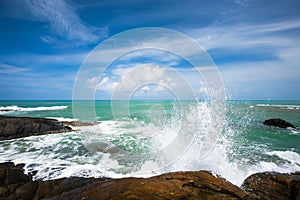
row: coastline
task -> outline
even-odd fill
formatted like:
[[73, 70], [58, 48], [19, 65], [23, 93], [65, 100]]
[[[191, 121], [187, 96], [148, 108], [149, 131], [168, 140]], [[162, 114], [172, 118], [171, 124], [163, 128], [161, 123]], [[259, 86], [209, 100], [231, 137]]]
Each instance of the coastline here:
[[[73, 177], [53, 179], [45, 181], [37, 180], [32, 181], [32, 175], [24, 175], [24, 165], [20, 164], [16, 165], [12, 163], [8, 164], [0, 164], [0, 166], [5, 166], [9, 165], [9, 167], [0, 171], [1, 178], [0, 195], [5, 199], [39, 199], [43, 198], [58, 199], [79, 198], [89, 197], [93, 193], [104, 197], [101, 199], [124, 199], [134, 197], [141, 199], [185, 199], [200, 199], [204, 198], [219, 199], [259, 199], [262, 197], [266, 199], [287, 199], [292, 198], [297, 199], [299, 195], [299, 181], [300, 172], [290, 173], [266, 172], [254, 173], [244, 180], [242, 185], [238, 187], [226, 180], [215, 176], [209, 171], [184, 171], [168, 173], [148, 178], [123, 178], [119, 179], [113, 178], [91, 178]], [[49, 120], [54, 123], [63, 124], [63, 127], [68, 126], [70, 131], [74, 126], [85, 126], [96, 125], [85, 122], [72, 121], [68, 122], [45, 118], [15, 117], [7, 117], [14, 119], [19, 118], [21, 121], [29, 118], [33, 120], [39, 119], [48, 121]], [[58, 129], [51, 133], [63, 133], [66, 131], [56, 131], [62, 129]], [[9, 175], [10, 171], [14, 171], [17, 174]], [[8, 177], [13, 177], [14, 180], [9, 181]], [[116, 190], [120, 191], [118, 196], [115, 192]], [[281, 196], [283, 190], [285, 195]], [[49, 132], [42, 132], [47, 135]], [[35, 189], [37, 188], [45, 188], [43, 189]], [[155, 198], [151, 196], [155, 194]]]
[[129, 199], [171, 199], [175, 200], [188, 199], [263, 199], [299, 199], [300, 195], [300, 172], [290, 174], [274, 172], [266, 172], [253, 174], [246, 179], [240, 188], [234, 185], [225, 179], [214, 175], [208, 171], [195, 171], [173, 172], [160, 175], [148, 178], [124, 178], [120, 179], [102, 178], [94, 178], [72, 177], [46, 181], [32, 180], [31, 174], [24, 174], [23, 164], [15, 164], [10, 161], [5, 163], [0, 163], [0, 199], [20, 199], [27, 200], [32, 199]]

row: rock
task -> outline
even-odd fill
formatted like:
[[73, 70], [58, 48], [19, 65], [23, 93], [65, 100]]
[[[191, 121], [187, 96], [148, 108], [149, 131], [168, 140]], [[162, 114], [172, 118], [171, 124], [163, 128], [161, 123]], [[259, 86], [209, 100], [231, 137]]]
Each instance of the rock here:
[[0, 199], [14, 200], [21, 199], [25, 200], [38, 199], [67, 199], [104, 199], [102, 200], [111, 199], [119, 200], [128, 199], [139, 199], [143, 200], [160, 199], [171, 199], [178, 200], [189, 199], [193, 200], [206, 199], [268, 199], [277, 199], [281, 200], [288, 199], [300, 200], [300, 172], [291, 174], [284, 174], [273, 172], [258, 173], [250, 176], [244, 181], [241, 189], [222, 178], [213, 175], [207, 171], [174, 172], [148, 178], [129, 178], [117, 179], [72, 177], [46, 181], [34, 181], [28, 176], [23, 173], [22, 164], [16, 165], [10, 162], [0, 164], [0, 177], [2, 181], [0, 184]]
[[246, 199], [247, 195], [244, 191], [230, 183], [224, 179], [213, 176], [212, 174], [206, 171], [200, 171], [198, 172], [175, 172], [149, 178], [133, 178], [115, 179], [107, 180], [91, 184], [87, 186], [81, 187], [66, 193], [64, 193], [60, 196], [51, 198], [52, 199], [104, 199], [102, 200], [111, 199], [119, 200], [128, 199], [139, 199], [143, 200], [160, 199], [171, 199], [176, 200], [189, 199], [193, 200], [206, 199]]
[[278, 127], [282, 128], [286, 128], [290, 127], [292, 128], [296, 128], [296, 126], [282, 119], [278, 118], [273, 118], [275, 119], [269, 119], [264, 121], [263, 124], [266, 125]]
[[8, 190], [4, 187], [1, 187], [0, 185], [0, 199], [4, 199], [5, 196], [6, 198], [8, 194]]
[[53, 119], [40, 118], [20, 117], [0, 116], [0, 140], [14, 139], [17, 138], [25, 137], [33, 135], [40, 135], [52, 133], [58, 133], [62, 132], [71, 131], [72, 129], [57, 120]]
[[300, 200], [300, 172], [296, 173], [288, 174], [284, 174], [273, 172], [266, 172], [254, 174], [248, 177], [244, 182], [242, 186], [245, 190], [247, 192], [255, 199], [267, 199], [274, 200], [272, 199], [287, 200]]
[[16, 189], [14, 193], [10, 195], [7, 199], [15, 200], [16, 199], [24, 199], [24, 200], [52, 198], [57, 198], [62, 199], [61, 195], [64, 193], [68, 192], [81, 187], [86, 187], [90, 184], [99, 182], [105, 180], [107, 180], [99, 178], [97, 179], [91, 178], [75, 177], [71, 177], [69, 178], [65, 178], [47, 181], [33, 181], [25, 184]]
[[[23, 166], [22, 164], [15, 166], [14, 163], [10, 162], [5, 162], [7, 163], [1, 163], [0, 166], [0, 196], [3, 196], [4, 194], [9, 195], [15, 192], [16, 189], [22, 185], [23, 185], [31, 181], [32, 181], [31, 176], [25, 175], [24, 173], [24, 169], [20, 167]], [[4, 187], [5, 189], [5, 190], [3, 189]]]
[[88, 122], [74, 121], [64, 121], [63, 123], [68, 126], [91, 126], [99, 124], [99, 122]]

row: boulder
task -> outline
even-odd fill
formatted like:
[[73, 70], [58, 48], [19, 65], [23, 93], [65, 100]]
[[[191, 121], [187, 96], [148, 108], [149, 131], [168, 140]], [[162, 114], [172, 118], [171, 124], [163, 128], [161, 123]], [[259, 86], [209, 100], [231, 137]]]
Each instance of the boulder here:
[[250, 176], [243, 182], [242, 188], [251, 195], [253, 199], [264, 199], [271, 200], [275, 199], [284, 200], [300, 200], [300, 172], [296, 173], [287, 174], [283, 174], [275, 172], [265, 172], [263, 173], [257, 173]]
[[274, 119], [269, 119], [264, 121], [263, 124], [266, 125], [278, 127], [283, 128], [288, 128], [288, 127], [292, 128], [296, 128], [296, 126], [282, 119], [278, 118], [272, 118]]
[[0, 140], [3, 140], [12, 139], [30, 136], [35, 135], [40, 135], [52, 133], [58, 133], [70, 131], [72, 130], [71, 128], [65, 125], [57, 120], [53, 119], [40, 118], [20, 117], [0, 116]]
[[153, 200], [160, 199], [166, 199], [179, 200], [188, 199], [192, 200], [207, 199], [246, 199], [247, 195], [245, 192], [224, 179], [214, 176], [210, 172], [204, 171], [199, 171], [197, 172], [175, 172], [149, 178], [134, 178], [112, 179], [94, 183], [68, 192], [56, 197], [52, 197], [51, 199], [101, 199], [105, 200], [112, 199], [118, 200], [129, 199]]
[[31, 181], [33, 181], [32, 180], [31, 176], [24, 174], [24, 169], [20, 167], [23, 165], [19, 165], [15, 166], [14, 163], [10, 162], [5, 162], [7, 163], [1, 163], [0, 166], [0, 197], [6, 195], [8, 195], [14, 193], [17, 188]]

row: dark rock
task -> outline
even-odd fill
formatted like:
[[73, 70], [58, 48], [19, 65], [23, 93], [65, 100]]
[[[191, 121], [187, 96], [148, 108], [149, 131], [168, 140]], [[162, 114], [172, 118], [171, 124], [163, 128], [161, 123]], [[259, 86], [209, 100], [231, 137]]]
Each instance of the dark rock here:
[[[32, 181], [31, 177], [27, 175], [24, 174], [24, 169], [20, 167], [23, 165], [19, 165], [15, 166], [14, 163], [10, 162], [6, 162], [8, 163], [1, 163], [0, 166], [0, 188], [1, 188], [0, 192], [0, 196], [4, 196], [2, 195], [6, 194], [6, 196], [11, 194], [14, 193], [17, 188], [31, 181]], [[4, 187], [5, 189], [5, 190], [3, 189]]]
[[26, 183], [30, 181], [30, 179], [26, 174], [25, 176], [24, 171], [18, 168], [12, 168], [14, 169], [9, 169], [7, 173], [6, 177], [4, 181], [4, 185], [23, 184]]
[[37, 191], [39, 185], [38, 182], [34, 181], [25, 184], [17, 188], [14, 193], [7, 198], [8, 199], [25, 199], [23, 200], [30, 199], [34, 199], [34, 197]]
[[8, 191], [5, 187], [1, 187], [0, 185], [0, 199], [3, 199], [8, 196]]
[[248, 177], [244, 182], [242, 186], [245, 190], [247, 192], [255, 199], [267, 199], [274, 200], [272, 199], [287, 200], [300, 200], [300, 172], [296, 173], [288, 174], [284, 174], [273, 172], [266, 172], [254, 174]]
[[13, 167], [16, 165], [12, 162], [6, 162], [4, 163], [0, 163], [0, 169], [8, 169]]
[[21, 164], [17, 164], [15, 167], [19, 169], [22, 169], [22, 171], [25, 166], [25, 164], [23, 163], [19, 163]]
[[278, 118], [273, 118], [275, 119], [269, 119], [264, 121], [263, 124], [266, 125], [278, 127], [283, 128], [288, 128], [288, 127], [292, 128], [296, 128], [296, 126], [282, 119]]
[[20, 117], [0, 116], [0, 140], [14, 139], [17, 138], [25, 137], [33, 135], [40, 135], [52, 133], [58, 133], [62, 132], [71, 131], [72, 129], [57, 120], [53, 119], [40, 118]]

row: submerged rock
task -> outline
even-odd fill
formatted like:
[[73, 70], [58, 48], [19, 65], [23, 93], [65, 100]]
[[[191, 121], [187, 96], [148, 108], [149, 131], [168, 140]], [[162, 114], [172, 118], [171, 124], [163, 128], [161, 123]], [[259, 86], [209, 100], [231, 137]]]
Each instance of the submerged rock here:
[[255, 199], [269, 199], [292, 200], [300, 200], [300, 172], [288, 174], [284, 174], [273, 172], [266, 172], [254, 174], [248, 177], [244, 182], [242, 186], [245, 190], [247, 192]]
[[11, 139], [26, 137], [34, 135], [42, 135], [52, 133], [58, 133], [70, 131], [73, 129], [65, 125], [57, 120], [53, 119], [41, 118], [19, 117], [1, 116], [0, 117], [0, 140], [4, 140]]
[[269, 119], [264, 121], [263, 124], [266, 125], [278, 127], [283, 128], [288, 128], [288, 127], [292, 128], [296, 128], [296, 126], [282, 119], [278, 118], [272, 118], [274, 119]]

